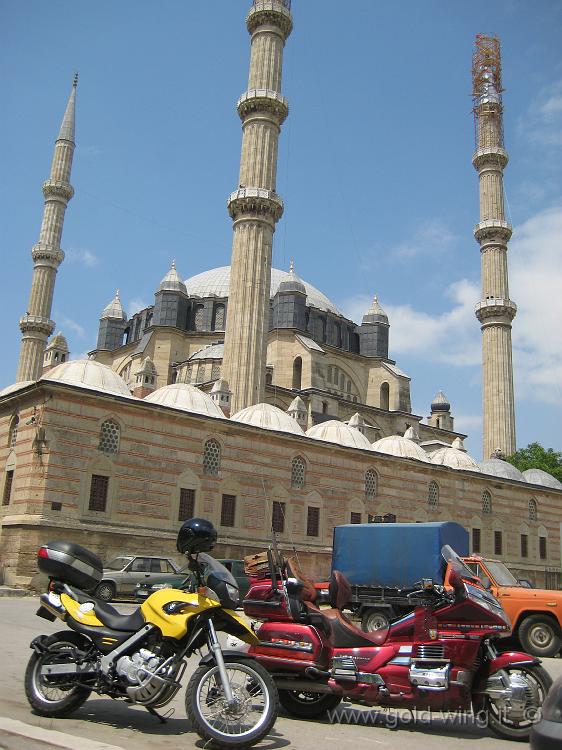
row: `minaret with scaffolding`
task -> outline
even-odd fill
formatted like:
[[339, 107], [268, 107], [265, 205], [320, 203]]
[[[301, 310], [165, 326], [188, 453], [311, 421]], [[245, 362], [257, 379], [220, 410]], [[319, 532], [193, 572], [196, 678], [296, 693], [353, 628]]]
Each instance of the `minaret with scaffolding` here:
[[233, 237], [230, 285], [225, 337], [222, 377], [226, 379], [232, 392], [231, 411], [236, 411], [264, 400], [273, 232], [283, 212], [283, 202], [276, 192], [277, 157], [280, 128], [288, 113], [288, 103], [281, 93], [282, 64], [284, 44], [292, 29], [290, 0], [255, 0], [247, 17], [247, 27], [251, 37], [251, 53], [248, 89], [238, 100], [237, 107], [242, 123], [242, 146], [238, 189], [228, 198], [228, 209], [233, 222]]
[[42, 224], [38, 243], [32, 247], [32, 256], [34, 265], [31, 290], [26, 314], [19, 320], [22, 337], [16, 382], [36, 380], [41, 376], [47, 339], [54, 330], [55, 324], [50, 318], [57, 271], [65, 256], [60, 244], [66, 207], [75, 192], [69, 182], [75, 145], [75, 105], [77, 82], [76, 74], [55, 147], [49, 179], [45, 181], [42, 188], [45, 200]]
[[476, 38], [472, 69], [476, 148], [472, 162], [479, 175], [480, 205], [480, 221], [473, 232], [480, 246], [482, 299], [476, 306], [476, 315], [481, 324], [482, 340], [483, 459], [487, 459], [498, 450], [506, 456], [516, 451], [511, 328], [517, 309], [515, 304], [509, 297], [507, 256], [508, 242], [512, 233], [511, 225], [506, 221], [504, 205], [503, 171], [508, 162], [508, 156], [504, 146], [500, 41], [497, 37], [478, 34]]

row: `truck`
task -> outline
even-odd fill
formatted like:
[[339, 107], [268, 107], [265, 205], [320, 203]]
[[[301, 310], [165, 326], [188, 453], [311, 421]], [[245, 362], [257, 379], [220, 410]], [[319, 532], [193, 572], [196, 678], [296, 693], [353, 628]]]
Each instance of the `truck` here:
[[430, 578], [436, 583], [448, 585], [447, 572], [439, 550], [445, 544], [449, 544], [487, 589], [500, 601], [512, 624], [512, 633], [526, 652], [539, 657], [555, 656], [562, 648], [562, 592], [527, 587], [521, 584], [502, 561], [468, 554], [469, 534], [459, 523], [438, 523], [396, 524], [350, 524], [334, 528], [332, 571], [337, 570], [344, 574], [350, 583], [353, 596], [347, 607], [361, 622], [362, 629], [369, 632], [385, 626], [412, 610], [408, 595], [422, 578]]

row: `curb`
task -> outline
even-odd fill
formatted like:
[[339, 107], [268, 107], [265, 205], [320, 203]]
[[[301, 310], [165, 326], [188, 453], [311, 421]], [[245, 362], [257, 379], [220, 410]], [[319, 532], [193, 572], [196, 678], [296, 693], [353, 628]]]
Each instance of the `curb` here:
[[25, 597], [33, 595], [36, 593], [27, 589], [17, 588], [10, 587], [1, 585], [0, 588], [0, 597]]
[[0, 717], [0, 747], [6, 750], [75, 750], [79, 748], [83, 750], [125, 750], [122, 748], [114, 745], [39, 727], [16, 720]]

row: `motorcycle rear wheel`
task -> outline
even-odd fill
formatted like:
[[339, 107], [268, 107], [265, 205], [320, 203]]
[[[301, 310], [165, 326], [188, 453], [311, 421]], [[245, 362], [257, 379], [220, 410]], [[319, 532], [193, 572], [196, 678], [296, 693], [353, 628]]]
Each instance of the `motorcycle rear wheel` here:
[[525, 717], [520, 721], [514, 721], [507, 716], [504, 708], [498, 705], [488, 695], [485, 704], [488, 726], [496, 734], [504, 738], [519, 741], [528, 741], [533, 724], [540, 718], [540, 710], [543, 702], [552, 684], [552, 680], [544, 668], [537, 665], [515, 665], [504, 670], [509, 673], [519, 673], [529, 684], [530, 692], [536, 696], [536, 700], [530, 699], [525, 709]]
[[72, 661], [70, 653], [74, 648], [84, 649], [87, 643], [83, 637], [71, 631], [61, 631], [51, 636], [44, 641], [44, 645], [49, 647], [49, 651], [40, 655], [34, 652], [27, 665], [24, 681], [26, 696], [30, 705], [38, 715], [53, 717], [65, 717], [81, 706], [89, 697], [91, 690], [82, 686], [76, 685], [68, 687], [68, 683], [63, 683], [60, 678], [57, 680], [40, 676], [40, 668], [45, 664], [64, 661], [64, 653], [69, 651], [67, 661]]
[[329, 710], [334, 710], [340, 703], [343, 697], [335, 695], [301, 691], [279, 690], [279, 701], [283, 708], [290, 714], [299, 718], [310, 719], [318, 718], [326, 714]]
[[226, 748], [244, 748], [252, 746], [268, 734], [273, 726], [278, 715], [279, 701], [277, 690], [269, 673], [259, 664], [251, 660], [234, 659], [224, 656], [228, 678], [237, 704], [233, 709], [226, 705], [218, 668], [214, 663], [201, 665], [194, 673], [187, 687], [185, 697], [186, 711], [194, 729], [204, 741], [212, 741], [215, 746]]

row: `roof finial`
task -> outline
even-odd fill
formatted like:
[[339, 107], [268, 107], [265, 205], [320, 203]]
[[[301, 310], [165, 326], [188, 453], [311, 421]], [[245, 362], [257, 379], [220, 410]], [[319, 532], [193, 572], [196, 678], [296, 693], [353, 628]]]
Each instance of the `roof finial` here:
[[120, 291], [121, 290], [117, 289], [116, 290], [115, 298], [118, 300], [120, 299]]
[[376, 293], [375, 294], [373, 300], [374, 303], [378, 303], [378, 297]]
[[176, 263], [174, 258], [172, 261], [171, 268], [174, 270], [176, 270]]
[[294, 274], [294, 259], [292, 258], [291, 257], [289, 271], [290, 274]]
[[73, 87], [77, 88], [78, 78], [78, 72], [75, 72], [73, 82]]

